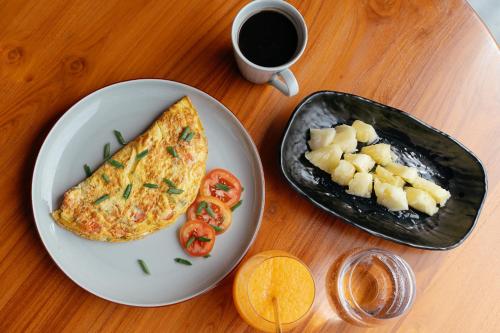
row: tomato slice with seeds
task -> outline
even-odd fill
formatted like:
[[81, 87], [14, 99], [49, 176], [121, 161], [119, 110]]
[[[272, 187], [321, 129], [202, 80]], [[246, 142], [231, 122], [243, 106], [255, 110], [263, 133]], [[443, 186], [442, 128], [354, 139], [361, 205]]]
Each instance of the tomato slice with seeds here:
[[206, 175], [202, 183], [200, 193], [204, 196], [211, 196], [216, 198], [223, 202], [228, 206], [231, 207], [237, 203], [240, 199], [242, 188], [241, 184], [237, 177], [228, 171], [223, 169], [214, 169]]
[[205, 222], [193, 220], [188, 220], [182, 227], [179, 232], [179, 236], [180, 244], [189, 255], [194, 256], [202, 256], [206, 255], [210, 253], [214, 245], [215, 241], [215, 232], [213, 228]]
[[198, 220], [207, 223], [214, 228], [216, 234], [220, 234], [226, 231], [230, 227], [232, 220], [232, 216], [230, 208], [224, 203], [215, 197], [207, 196], [199, 196], [189, 208], [187, 212], [188, 218], [190, 220]]

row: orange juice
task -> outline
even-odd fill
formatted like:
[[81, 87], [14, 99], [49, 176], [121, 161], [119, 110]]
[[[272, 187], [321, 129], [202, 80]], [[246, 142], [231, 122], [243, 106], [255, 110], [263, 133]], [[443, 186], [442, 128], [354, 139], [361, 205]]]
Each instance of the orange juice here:
[[280, 321], [284, 330], [290, 329], [298, 325], [301, 320], [305, 318], [313, 303], [315, 292], [314, 280], [307, 266], [297, 258], [283, 251], [267, 251], [258, 254], [249, 259], [238, 271], [233, 286], [233, 297], [235, 305], [242, 318], [250, 325], [257, 329], [268, 332], [275, 332], [275, 314], [273, 298], [278, 305]]

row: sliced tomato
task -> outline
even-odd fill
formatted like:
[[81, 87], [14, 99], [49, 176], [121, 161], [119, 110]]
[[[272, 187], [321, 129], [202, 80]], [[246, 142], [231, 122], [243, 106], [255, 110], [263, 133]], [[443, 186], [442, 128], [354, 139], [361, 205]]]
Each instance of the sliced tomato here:
[[214, 228], [216, 234], [220, 234], [226, 231], [230, 227], [232, 220], [232, 216], [230, 208], [224, 203], [215, 197], [207, 196], [199, 196], [189, 208], [187, 214], [189, 220], [198, 220], [207, 223]]
[[215, 241], [215, 232], [213, 228], [209, 225], [201, 221], [192, 220], [188, 220], [182, 227], [179, 232], [179, 236], [180, 244], [189, 255], [194, 256], [202, 256], [206, 255], [210, 253], [214, 245]]
[[223, 202], [230, 207], [236, 204], [240, 199], [242, 188], [241, 184], [237, 177], [228, 171], [223, 169], [214, 169], [207, 174], [203, 180], [200, 192], [203, 196], [211, 196], [216, 198]]

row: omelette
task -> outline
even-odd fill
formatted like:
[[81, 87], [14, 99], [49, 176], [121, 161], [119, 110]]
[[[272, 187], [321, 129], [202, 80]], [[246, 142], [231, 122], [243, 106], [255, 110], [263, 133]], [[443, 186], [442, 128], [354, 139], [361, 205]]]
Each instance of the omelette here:
[[78, 235], [91, 240], [114, 242], [138, 239], [173, 223], [180, 215], [184, 213], [194, 200], [205, 172], [208, 147], [203, 127], [196, 111], [188, 97], [183, 97], [169, 108], [141, 135], [124, 146], [117, 152], [106, 160], [92, 175], [65, 193], [60, 207], [51, 214], [58, 224]]

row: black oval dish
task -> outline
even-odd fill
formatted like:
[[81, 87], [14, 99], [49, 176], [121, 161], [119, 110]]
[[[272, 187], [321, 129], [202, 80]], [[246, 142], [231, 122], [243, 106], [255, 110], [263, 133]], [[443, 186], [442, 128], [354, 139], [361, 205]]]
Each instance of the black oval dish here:
[[[461, 244], [474, 228], [481, 209], [487, 188], [486, 174], [481, 162], [466, 148], [460, 143], [446, 134], [397, 109], [354, 95], [331, 91], [319, 91], [305, 98], [296, 108], [291, 117], [285, 130], [281, 145], [280, 158], [282, 172], [294, 189], [305, 196], [317, 206], [374, 235], [400, 243], [418, 248], [436, 250], [448, 250]], [[375, 195], [370, 199], [356, 197], [346, 193], [345, 188], [334, 183], [328, 174], [313, 166], [303, 155], [308, 151], [309, 128], [319, 128], [332, 127], [339, 124], [351, 124], [356, 118], [374, 126], [382, 142], [390, 144], [400, 163], [418, 168], [421, 176], [430, 179], [450, 191], [451, 199], [432, 217], [413, 210], [401, 212], [391, 212], [376, 203]]]

